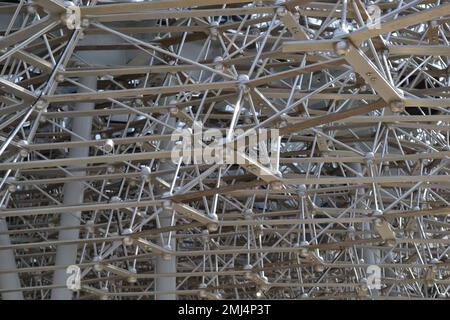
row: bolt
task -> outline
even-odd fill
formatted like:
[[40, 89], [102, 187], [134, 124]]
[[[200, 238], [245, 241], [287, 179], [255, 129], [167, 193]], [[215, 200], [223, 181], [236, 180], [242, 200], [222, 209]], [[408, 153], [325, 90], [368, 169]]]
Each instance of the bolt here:
[[147, 166], [141, 166], [140, 170], [140, 174], [143, 180], [145, 181], [149, 181], [149, 180], [151, 173], [151, 168]]
[[397, 113], [403, 112], [405, 107], [403, 102], [401, 101], [393, 101], [389, 103], [389, 106], [392, 112]]
[[114, 141], [112, 139], [108, 139], [104, 142], [103, 149], [104, 151], [108, 153], [112, 152], [114, 149]]
[[224, 61], [223, 57], [219, 56], [215, 57], [214, 60], [215, 65], [214, 67], [216, 70], [223, 71], [224, 67], [223, 62]]
[[339, 55], [339, 56], [343, 56], [347, 54], [349, 52], [350, 48], [350, 46], [347, 40], [341, 40], [336, 43], [334, 47], [335, 53]]
[[307, 241], [303, 241], [301, 242], [300, 243], [300, 250], [299, 255], [304, 258], [306, 258], [309, 254], [309, 247], [308, 249], [309, 243]]
[[35, 103], [35, 106], [38, 111], [42, 111], [46, 109], [48, 105], [44, 100], [41, 99], [39, 100]]
[[281, 17], [282, 17], [286, 16], [287, 12], [286, 8], [282, 7], [278, 7], [280, 8], [277, 8], [276, 13]]
[[65, 79], [63, 74], [58, 73], [55, 78], [55, 81], [59, 83], [65, 82], [64, 81]]

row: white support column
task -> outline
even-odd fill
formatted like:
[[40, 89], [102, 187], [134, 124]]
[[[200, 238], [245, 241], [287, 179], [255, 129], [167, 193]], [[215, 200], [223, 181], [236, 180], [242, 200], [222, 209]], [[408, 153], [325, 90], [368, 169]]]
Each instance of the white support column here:
[[[177, 269], [177, 264], [176, 257], [172, 256], [170, 260], [166, 260], [162, 257], [158, 256], [156, 259], [155, 269], [156, 273], [176, 273]], [[157, 277], [155, 280], [155, 285], [156, 291], [176, 291], [176, 276], [172, 277]], [[164, 210], [162, 214], [159, 215], [161, 224], [161, 228], [169, 227], [171, 224], [172, 211]], [[176, 300], [176, 294], [169, 293], [171, 294], [160, 294], [156, 295], [156, 300]], [[172, 237], [169, 243], [172, 249], [176, 251], [176, 241], [172, 234]], [[167, 245], [167, 240], [168, 234], [166, 234], [164, 243], [158, 243], [162, 246]]]
[[[165, 260], [164, 257], [158, 256], [155, 262], [155, 273], [171, 273], [175, 274], [177, 271], [177, 261], [176, 256], [172, 256], [170, 260]], [[155, 280], [155, 291], [176, 291], [176, 277], [157, 277]], [[159, 216], [161, 227], [162, 228], [171, 226], [172, 210], [163, 210]], [[169, 233], [163, 234], [164, 241], [160, 240], [158, 244], [164, 247], [165, 245], [169, 244], [172, 250], [176, 251], [176, 240], [173, 234], [169, 243], [167, 241]], [[156, 300], [176, 300], [176, 294], [157, 294], [155, 297]], [[161, 163], [159, 169], [162, 170], [170, 169], [170, 165], [167, 163]], [[170, 118], [167, 123], [172, 126], [176, 125], [176, 118]], [[166, 142], [163, 148], [169, 150], [172, 145], [173, 147], [173, 142]], [[173, 176], [165, 176], [166, 181], [173, 181]]]
[[[84, 197], [84, 186], [81, 181], [67, 182], [63, 187], [64, 205], [78, 205], [83, 203]], [[56, 288], [52, 290], [51, 298], [54, 300], [70, 300], [72, 297], [72, 291], [65, 287], [67, 278], [66, 268], [56, 270], [53, 279], [53, 285], [64, 286], [64, 288]], [[57, 248], [55, 261], [55, 265], [61, 265], [66, 266], [75, 264], [77, 260], [78, 244], [61, 245]], [[87, 140], [91, 140], [92, 122], [92, 117], [77, 117], [73, 119], [71, 131]], [[61, 214], [60, 227], [77, 227], [80, 225], [81, 211], [68, 213]], [[59, 234], [59, 240], [75, 240], [79, 238], [79, 228], [74, 228], [67, 230], [61, 230]], [[73, 148], [69, 150], [69, 158], [84, 157], [89, 157], [89, 147]], [[79, 79], [81, 84], [91, 89], [96, 89], [97, 85], [97, 77], [92, 76]], [[95, 103], [89, 102], [84, 103], [75, 103], [75, 111], [86, 111], [94, 109]], [[71, 172], [75, 175], [85, 175], [85, 171], [80, 170]], [[71, 141], [78, 141], [81, 139], [73, 135]], [[87, 92], [89, 91], [80, 87], [79, 92]]]
[[[363, 248], [362, 251], [362, 257], [365, 263], [371, 265], [378, 265], [380, 257], [378, 250]], [[356, 189], [357, 195], [356, 201], [358, 201], [359, 197], [363, 197], [367, 190], [363, 187], [359, 187], [361, 188]], [[360, 163], [354, 163], [349, 166], [356, 171], [362, 173], [362, 167]], [[369, 231], [373, 229], [372, 223], [367, 222], [363, 222], [362, 225], [365, 231]], [[376, 289], [371, 289], [372, 295], [377, 296], [379, 295], [379, 291]], [[362, 209], [366, 209], [364, 205], [360, 202], [355, 208]]]
[[[19, 277], [17, 273], [6, 273], [4, 274], [0, 274], [0, 289], [5, 290], [12, 290], [21, 288], [20, 281]], [[11, 248], [8, 250], [0, 250], [0, 270], [13, 269], [17, 269], [14, 252]], [[2, 300], [24, 300], [23, 293], [20, 291], [16, 291], [14, 292], [10, 292], [2, 293]], [[8, 234], [0, 234], [0, 246], [7, 246], [11, 245], [10, 239]], [[5, 219], [0, 219], [0, 233], [4, 233], [8, 231], [7, 224]]]

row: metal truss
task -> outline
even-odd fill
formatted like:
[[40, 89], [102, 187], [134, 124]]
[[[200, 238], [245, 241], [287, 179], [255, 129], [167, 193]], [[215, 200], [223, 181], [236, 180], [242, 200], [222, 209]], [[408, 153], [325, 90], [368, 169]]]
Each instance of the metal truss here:
[[[347, 0], [328, 1], [164, 0], [128, 2], [37, 0], [0, 3], [0, 23], [0, 296], [4, 299], [448, 299], [450, 295], [450, 132], [450, 71], [449, 66], [450, 2], [437, 0], [403, 0], [381, 1]], [[191, 128], [197, 123], [229, 133], [228, 139], [246, 138], [253, 129], [279, 129], [281, 136], [276, 174], [261, 174], [262, 165], [186, 163], [171, 161], [174, 129]], [[80, 267], [81, 288], [73, 291], [67, 287], [70, 266]]]

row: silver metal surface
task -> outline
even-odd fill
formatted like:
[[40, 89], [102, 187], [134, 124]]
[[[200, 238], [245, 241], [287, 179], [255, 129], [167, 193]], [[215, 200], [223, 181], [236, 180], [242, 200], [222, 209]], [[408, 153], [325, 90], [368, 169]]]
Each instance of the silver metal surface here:
[[[433, 0], [383, 1], [347, 0], [326, 1], [166, 0], [131, 2], [21, 0], [0, 4], [0, 299], [356, 299], [450, 299], [450, 67], [450, 2]], [[177, 132], [194, 132], [194, 152], [205, 152], [212, 140], [195, 138], [195, 127], [219, 131], [218, 144], [245, 143], [263, 135], [261, 129], [279, 130], [274, 150], [275, 161], [266, 166], [238, 152], [236, 163], [181, 162], [173, 157]], [[70, 289], [73, 274], [66, 271], [74, 266], [79, 268], [80, 288]]]

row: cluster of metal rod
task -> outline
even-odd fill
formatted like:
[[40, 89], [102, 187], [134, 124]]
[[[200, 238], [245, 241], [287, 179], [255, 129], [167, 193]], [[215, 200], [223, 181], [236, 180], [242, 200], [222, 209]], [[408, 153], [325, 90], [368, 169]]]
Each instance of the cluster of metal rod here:
[[[450, 67], [450, 2], [437, 0], [335, 0], [261, 0], [165, 0], [126, 2], [40, 0], [0, 3], [0, 295], [2, 299], [394, 299], [448, 299], [450, 295]], [[282, 140], [275, 151], [278, 160], [275, 173], [260, 164], [185, 163], [172, 161], [173, 130], [192, 128], [196, 124], [221, 130], [229, 140], [261, 128], [278, 129]], [[80, 288], [70, 287], [76, 267], [80, 267]]]

